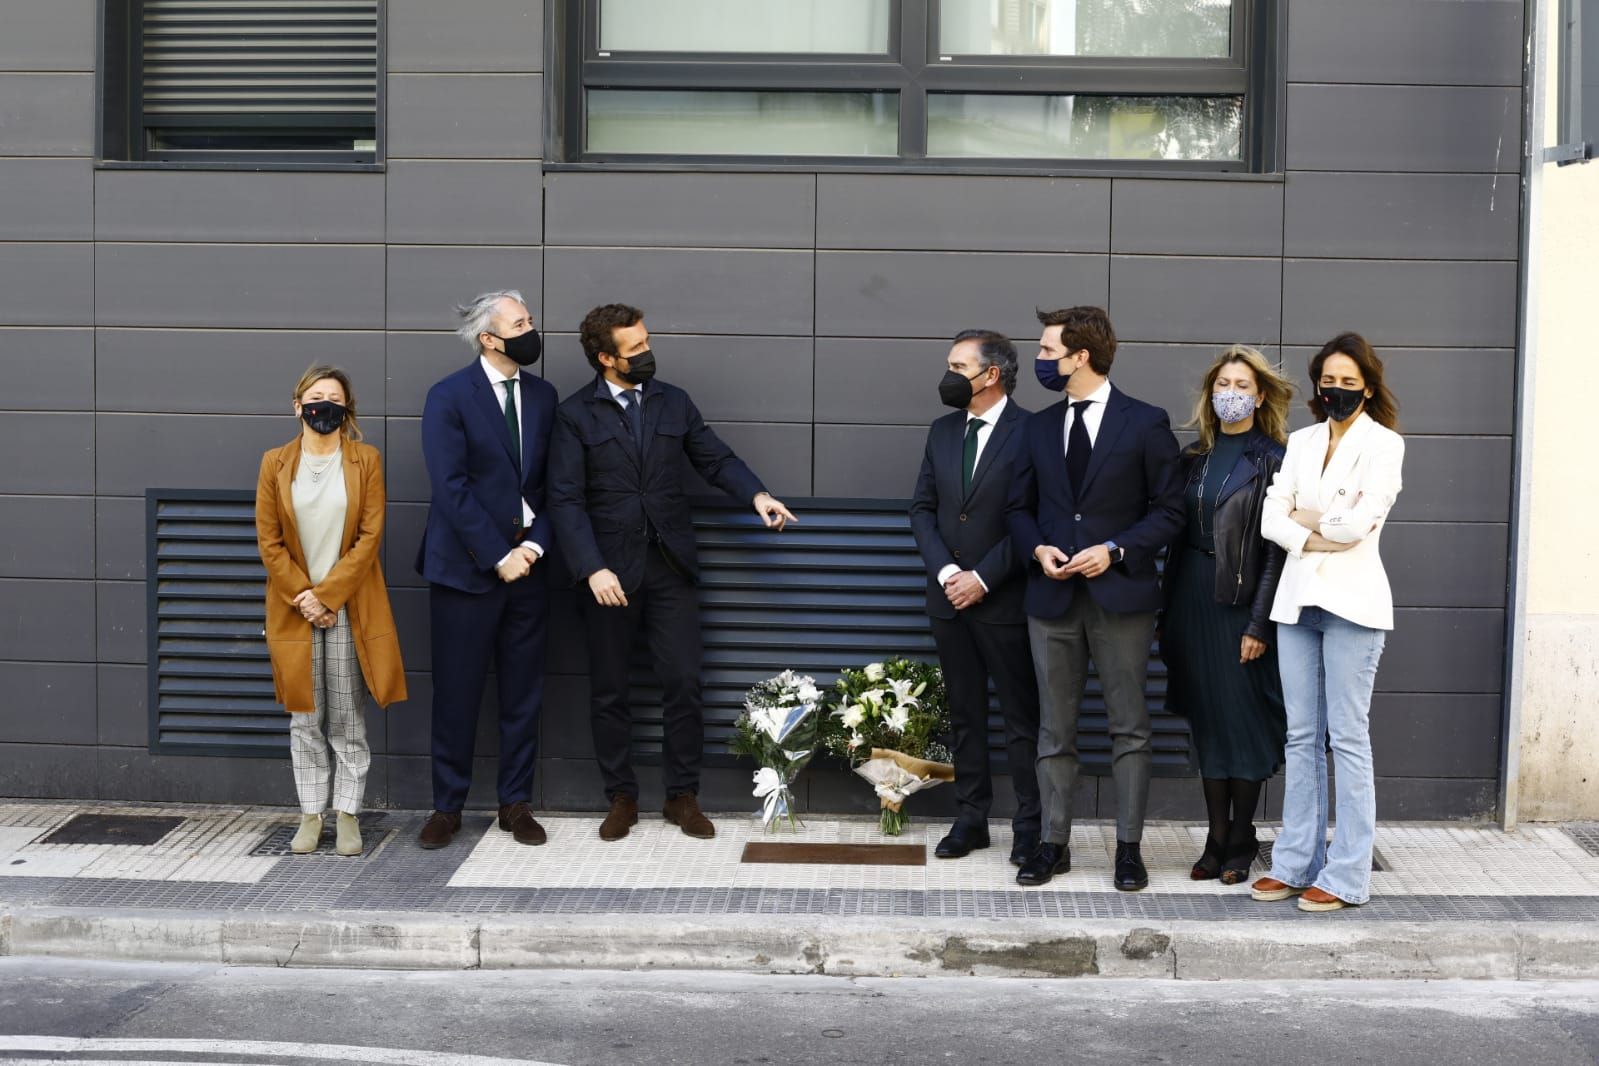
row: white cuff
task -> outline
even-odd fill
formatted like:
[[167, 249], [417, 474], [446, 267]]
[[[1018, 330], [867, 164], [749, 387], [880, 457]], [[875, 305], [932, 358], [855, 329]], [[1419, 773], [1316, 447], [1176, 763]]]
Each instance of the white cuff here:
[[948, 564], [938, 572], [937, 577], [938, 584], [942, 586], [947, 583], [949, 579], [960, 572], [961, 568], [955, 564]]

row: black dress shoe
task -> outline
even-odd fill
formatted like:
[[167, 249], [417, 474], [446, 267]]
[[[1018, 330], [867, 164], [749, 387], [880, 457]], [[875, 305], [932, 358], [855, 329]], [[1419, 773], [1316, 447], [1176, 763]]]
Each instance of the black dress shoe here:
[[1117, 841], [1114, 871], [1114, 887], [1122, 891], [1137, 891], [1146, 888], [1149, 882], [1147, 871], [1141, 857], [1139, 844]]
[[1009, 860], [1012, 865], [1020, 867], [1037, 851], [1039, 844], [1039, 836], [1035, 833], [1016, 834], [1013, 839], [1013, 846], [1011, 850]]
[[974, 850], [987, 849], [990, 845], [990, 837], [986, 825], [980, 826], [957, 822], [950, 831], [938, 844], [935, 850], [935, 857], [947, 859], [964, 857]]
[[1071, 867], [1069, 847], [1046, 842], [1040, 845], [1035, 852], [1021, 867], [1016, 877], [1016, 883], [1026, 886], [1038, 886], [1046, 884], [1057, 874], [1068, 873]]

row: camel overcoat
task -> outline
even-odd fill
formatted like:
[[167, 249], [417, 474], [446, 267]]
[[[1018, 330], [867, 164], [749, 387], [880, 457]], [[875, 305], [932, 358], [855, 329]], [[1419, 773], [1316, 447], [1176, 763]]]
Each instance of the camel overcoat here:
[[315, 712], [312, 681], [312, 626], [294, 605], [294, 598], [309, 587], [328, 610], [346, 609], [365, 684], [380, 708], [408, 698], [399, 642], [379, 556], [384, 524], [386, 496], [380, 452], [367, 444], [344, 440], [342, 466], [348, 500], [339, 560], [320, 584], [312, 587], [292, 506], [292, 484], [301, 456], [301, 439], [296, 439], [263, 455], [256, 496], [255, 513], [259, 551], [267, 572], [265, 636], [267, 640], [277, 698], [290, 713]]

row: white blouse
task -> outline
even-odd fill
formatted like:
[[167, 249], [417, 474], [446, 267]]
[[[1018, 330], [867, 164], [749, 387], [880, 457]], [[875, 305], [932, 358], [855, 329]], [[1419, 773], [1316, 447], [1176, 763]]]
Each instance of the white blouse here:
[[299, 458], [292, 486], [292, 506], [307, 567], [307, 575], [314, 586], [320, 584], [338, 561], [348, 505], [341, 448], [330, 457], [315, 456], [302, 452]]
[[[1401, 489], [1404, 438], [1360, 413], [1323, 469], [1330, 435], [1328, 422], [1319, 423], [1290, 434], [1285, 458], [1265, 497], [1261, 535], [1288, 551], [1270, 617], [1278, 623], [1296, 624], [1302, 607], [1317, 606], [1368, 629], [1393, 629], [1392, 591], [1379, 554], [1380, 531]], [[1305, 551], [1310, 531], [1289, 517], [1298, 508], [1322, 512], [1319, 531], [1325, 539], [1354, 546], [1341, 552]]]

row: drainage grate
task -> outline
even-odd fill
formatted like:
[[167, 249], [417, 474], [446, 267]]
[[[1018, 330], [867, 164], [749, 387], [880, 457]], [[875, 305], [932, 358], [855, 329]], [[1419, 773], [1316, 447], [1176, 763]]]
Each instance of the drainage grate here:
[[1599, 857], [1599, 822], [1581, 825], [1570, 825], [1564, 827], [1565, 832], [1585, 851], [1592, 856]]
[[[320, 856], [345, 857], [336, 855], [334, 848], [336, 832], [336, 817], [330, 812], [324, 819], [322, 835], [316, 852], [303, 856], [294, 855], [289, 847], [298, 828], [298, 822], [286, 823], [275, 828], [248, 854], [259, 857], [273, 857], [292, 856], [298, 859]], [[367, 858], [374, 854], [395, 831], [387, 827], [385, 812], [364, 812], [357, 817], [363, 840], [363, 850], [359, 858]]]
[[157, 843], [186, 820], [182, 817], [118, 815], [113, 814], [81, 814], [72, 818], [42, 840], [38, 844], [148, 846]]
[[[1260, 854], [1255, 865], [1264, 870], [1269, 871], [1273, 860], [1273, 841], [1263, 841], [1260, 845]], [[1371, 867], [1373, 872], [1390, 872], [1391, 868], [1385, 859], [1379, 853], [1374, 847]]]

